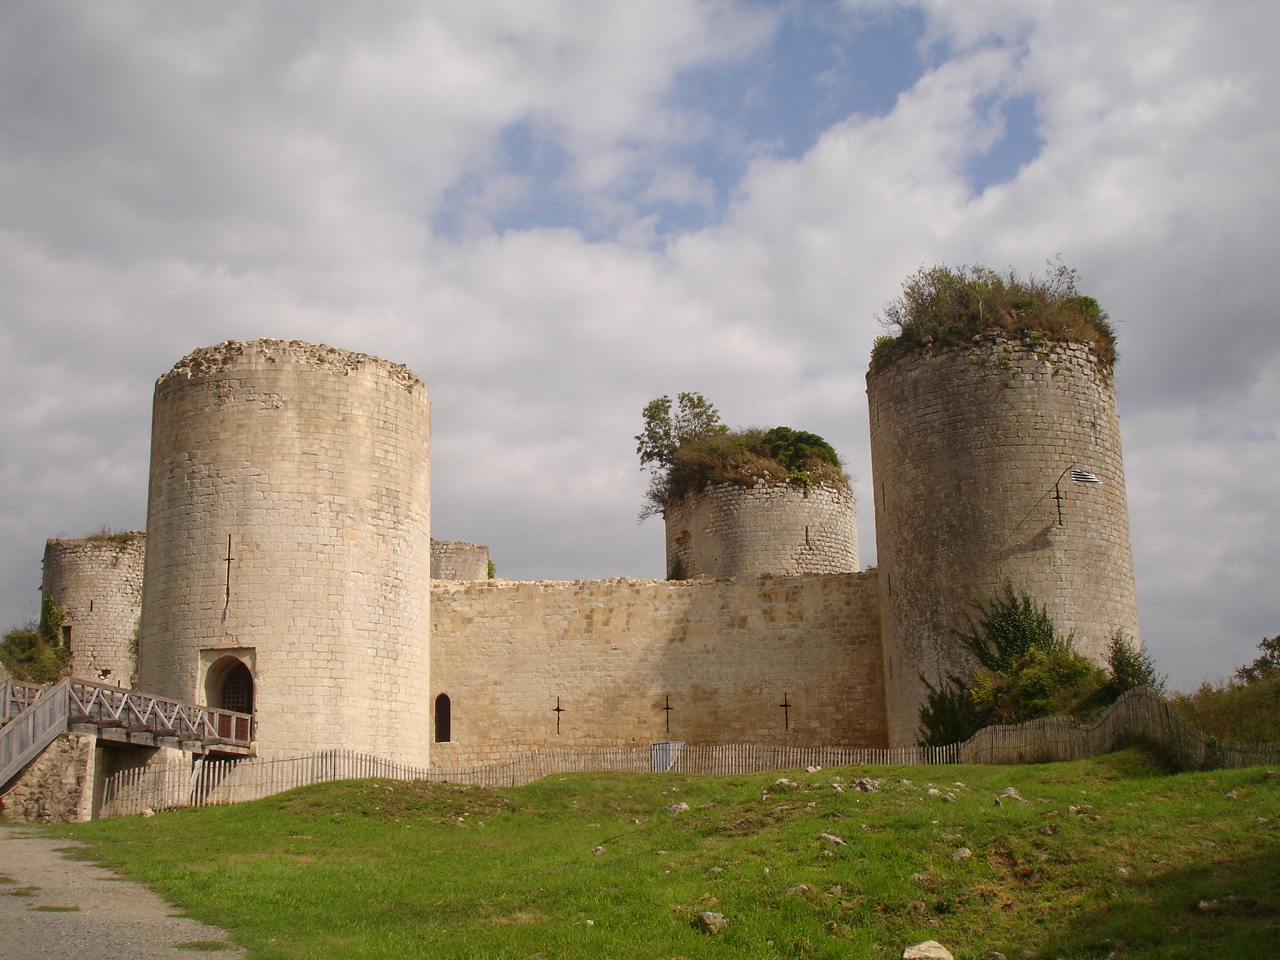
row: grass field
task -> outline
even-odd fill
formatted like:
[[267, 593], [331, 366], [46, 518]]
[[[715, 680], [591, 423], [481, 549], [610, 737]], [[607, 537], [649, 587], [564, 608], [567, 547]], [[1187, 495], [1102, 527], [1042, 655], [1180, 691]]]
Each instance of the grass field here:
[[[888, 958], [919, 940], [939, 939], [960, 959], [999, 950], [1013, 960], [1029, 948], [1042, 957], [1271, 958], [1280, 946], [1280, 775], [1263, 769], [1168, 775], [1140, 753], [1131, 751], [1089, 761], [1031, 767], [866, 767], [728, 777], [580, 773], [501, 790], [383, 781], [353, 781], [318, 786], [239, 806], [172, 812], [57, 829], [94, 845], [90, 855], [157, 889], [191, 916], [226, 928], [256, 958], [689, 958]], [[716, 936], [697, 932], [690, 920], [705, 909], [724, 914], [729, 925]], [[861, 792], [852, 782], [866, 776], [880, 781], [878, 792]], [[1027, 802], [996, 796], [1010, 786]]]

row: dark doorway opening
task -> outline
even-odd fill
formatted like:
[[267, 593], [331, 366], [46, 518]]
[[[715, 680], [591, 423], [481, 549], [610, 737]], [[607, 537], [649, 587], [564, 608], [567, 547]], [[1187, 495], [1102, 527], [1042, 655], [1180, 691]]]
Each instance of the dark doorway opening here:
[[237, 662], [227, 673], [222, 682], [218, 706], [222, 709], [248, 714], [253, 713], [254, 684], [251, 672], [243, 662]]

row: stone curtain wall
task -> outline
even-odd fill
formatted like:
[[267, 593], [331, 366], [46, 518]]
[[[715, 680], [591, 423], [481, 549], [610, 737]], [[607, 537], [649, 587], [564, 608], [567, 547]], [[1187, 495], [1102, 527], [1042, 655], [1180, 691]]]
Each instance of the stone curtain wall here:
[[[1063, 632], [1074, 631], [1078, 650], [1100, 659], [1115, 630], [1138, 638], [1138, 624], [1115, 390], [1086, 345], [1031, 345], [991, 336], [969, 348], [903, 356], [886, 368], [867, 373], [879, 568], [885, 626], [886, 676], [891, 745], [913, 742], [924, 692], [919, 673], [935, 682], [949, 672], [964, 673], [970, 668], [953, 636], [973, 600], [991, 598], [1006, 582], [1046, 604]], [[1061, 475], [1073, 465], [1100, 477], [1102, 485], [1080, 485]], [[1061, 525], [1054, 491], [1061, 476]]]
[[452, 743], [433, 743], [433, 766], [449, 767], [516, 756], [533, 748], [631, 745], [678, 739], [694, 743], [749, 743], [797, 746], [883, 746], [886, 737], [876, 573], [678, 582], [621, 579], [567, 582], [436, 582], [433, 587], [432, 700], [441, 692], [450, 698]]
[[461, 542], [433, 540], [431, 542], [431, 579], [436, 580], [488, 580], [489, 548], [485, 546]]
[[70, 628], [71, 674], [130, 687], [136, 679], [136, 641], [140, 615], [145, 545], [145, 533], [139, 531], [80, 539], [50, 539], [46, 544], [43, 563], [42, 594], [52, 595], [56, 604], [65, 612], [64, 628]]
[[322, 746], [360, 750], [397, 760], [427, 763], [430, 745], [424, 710], [429, 674], [430, 539], [429, 534], [430, 408], [425, 384], [403, 367], [369, 356], [293, 341], [232, 342], [196, 351], [158, 381], [155, 395], [139, 686], [148, 693], [201, 704], [214, 701], [220, 680], [238, 659], [254, 676], [257, 738], [264, 752], [309, 750]]
[[789, 484], [770, 485], [761, 482], [750, 488], [726, 483], [670, 503], [665, 511], [668, 575], [723, 577], [787, 576], [853, 572], [858, 570], [855, 500], [851, 491], [815, 486], [805, 489]]

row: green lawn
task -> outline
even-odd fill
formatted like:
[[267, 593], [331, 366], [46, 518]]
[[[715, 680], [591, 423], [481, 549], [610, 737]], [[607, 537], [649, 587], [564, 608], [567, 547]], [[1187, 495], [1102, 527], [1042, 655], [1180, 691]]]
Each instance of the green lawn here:
[[[254, 803], [57, 828], [94, 846], [90, 855], [152, 886], [197, 919], [222, 926], [256, 958], [689, 958], [897, 958], [908, 944], [936, 938], [962, 959], [998, 949], [1013, 960], [1029, 947], [1044, 957], [1273, 957], [1280, 942], [1280, 776], [1264, 769], [1168, 775], [1135, 751], [1089, 761], [1028, 767], [866, 767], [737, 776], [574, 774], [508, 790], [359, 780], [307, 788]], [[692, 929], [692, 916], [705, 909], [725, 914], [728, 928], [714, 937]], [[850, 784], [861, 776], [881, 780], [879, 792], [861, 793]], [[1007, 787], [1014, 787], [1027, 802], [994, 798]]]

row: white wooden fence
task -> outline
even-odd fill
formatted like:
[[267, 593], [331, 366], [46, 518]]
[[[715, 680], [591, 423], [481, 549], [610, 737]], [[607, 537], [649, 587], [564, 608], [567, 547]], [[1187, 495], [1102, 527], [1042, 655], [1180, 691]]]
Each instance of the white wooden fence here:
[[193, 765], [141, 767], [118, 772], [106, 780], [99, 816], [138, 814], [144, 810], [231, 803], [257, 799], [298, 787], [329, 781], [375, 777], [492, 786], [518, 786], [558, 773], [599, 771], [740, 774], [814, 767], [975, 763], [1025, 763], [1069, 760], [1102, 754], [1139, 741], [1166, 751], [1186, 768], [1204, 769], [1280, 762], [1280, 744], [1237, 744], [1209, 738], [1177, 716], [1163, 699], [1142, 688], [1125, 694], [1096, 726], [1088, 728], [1069, 718], [1051, 718], [1020, 725], [987, 728], [962, 744], [933, 748], [870, 749], [834, 747], [799, 748], [752, 745], [692, 745], [679, 743], [583, 749], [540, 749], [510, 761], [463, 769], [418, 768], [348, 751], [327, 750], [287, 759], [238, 758], [214, 760], [199, 757]]

